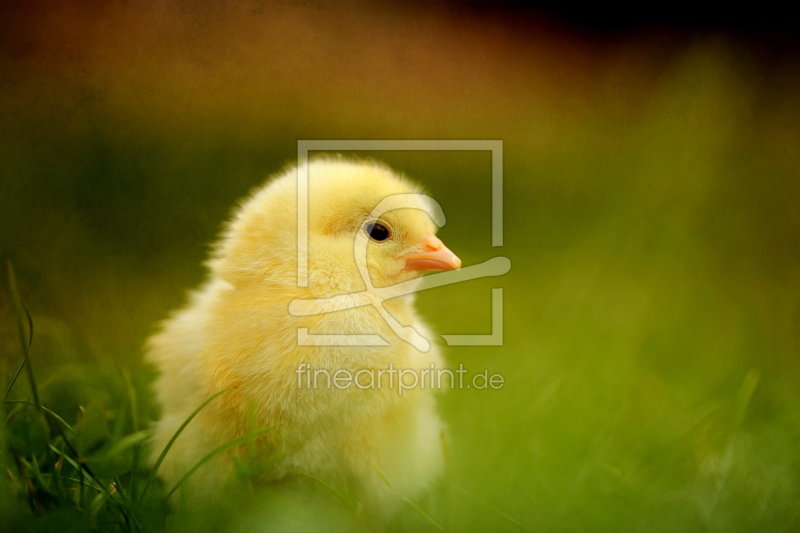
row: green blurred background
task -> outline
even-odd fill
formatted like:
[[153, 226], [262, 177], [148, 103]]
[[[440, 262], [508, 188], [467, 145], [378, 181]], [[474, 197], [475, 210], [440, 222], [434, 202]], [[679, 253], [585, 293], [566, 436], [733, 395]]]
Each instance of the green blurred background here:
[[[452, 391], [440, 399], [451, 437], [448, 473], [418, 510], [406, 507], [388, 529], [596, 531], [798, 531], [800, 522], [800, 73], [794, 28], [749, 25], [746, 15], [727, 25], [705, 20], [571, 17], [569, 13], [443, 2], [400, 5], [303, 1], [207, 3], [160, 0], [146, 3], [29, 3], [3, 6], [0, 60], [0, 253], [12, 262], [35, 328], [31, 356], [45, 403], [81, 430], [87, 451], [110, 448], [121, 434], [141, 428], [158, 412], [148, 394], [152, 371], [141, 362], [140, 346], [156, 324], [204, 277], [201, 261], [235, 201], [296, 156], [297, 139], [503, 139], [505, 156], [505, 247], [491, 248], [489, 152], [396, 152], [355, 154], [379, 157], [424, 184], [443, 206], [449, 222], [440, 235], [469, 265], [500, 254], [513, 260], [510, 275], [421, 293], [418, 307], [440, 333], [489, 333], [492, 286], [505, 287], [504, 346], [447, 348], [449, 363], [503, 374], [507, 383], [501, 391]], [[62, 502], [31, 504], [18, 458], [35, 456], [39, 429], [7, 404], [2, 438], [1, 528], [104, 528]], [[19, 363], [20, 347], [7, 289], [0, 300], [3, 390]], [[267, 512], [237, 512], [225, 523], [241, 530], [270, 528], [279, 520]], [[20, 378], [9, 398], [28, 399], [27, 384]]]

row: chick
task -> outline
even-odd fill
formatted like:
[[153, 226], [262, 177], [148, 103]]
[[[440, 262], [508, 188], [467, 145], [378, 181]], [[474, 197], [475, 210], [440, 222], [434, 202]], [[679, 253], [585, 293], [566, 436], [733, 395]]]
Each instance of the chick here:
[[[426, 352], [398, 337], [384, 313], [370, 305], [307, 316], [294, 316], [288, 311], [292, 301], [324, 298], [412, 281], [428, 270], [459, 269], [461, 262], [435, 235], [437, 227], [429, 215], [429, 201], [412, 182], [377, 162], [351, 161], [339, 158], [312, 160], [308, 165], [308, 285], [298, 288], [297, 184], [295, 167], [275, 176], [240, 205], [212, 251], [207, 282], [190, 295], [188, 303], [168, 318], [147, 342], [147, 358], [161, 370], [155, 386], [163, 415], [155, 427], [153, 451], [157, 454], [196, 407], [217, 391], [231, 388], [203, 409], [178, 438], [159, 471], [170, 486], [208, 452], [258, 427], [272, 427], [255, 442], [256, 454], [269, 461], [262, 479], [277, 482], [297, 476], [310, 476], [331, 483], [344, 483], [358, 500], [381, 510], [391, 509], [400, 497], [414, 497], [431, 484], [442, 467], [442, 423], [436, 412], [430, 369], [442, 367], [440, 352], [434, 344]], [[236, 449], [197, 471], [190, 481], [209, 498], [232, 471]], [[386, 341], [379, 346], [317, 345], [299, 342], [299, 329], [313, 335], [377, 334]], [[414, 310], [412, 293], [382, 302], [386, 311], [405, 327], [411, 326], [429, 340], [433, 338]], [[405, 193], [412, 203], [372, 218], [373, 209], [385, 198]], [[366, 259], [354, 257], [354, 244], [360, 234], [366, 241]], [[358, 381], [342, 388], [331, 379], [337, 371]], [[403, 383], [413, 385], [410, 372], [415, 371], [419, 385], [401, 390], [399, 374], [390, 368], [405, 372]], [[366, 261], [369, 283], [363, 278], [358, 263]]]

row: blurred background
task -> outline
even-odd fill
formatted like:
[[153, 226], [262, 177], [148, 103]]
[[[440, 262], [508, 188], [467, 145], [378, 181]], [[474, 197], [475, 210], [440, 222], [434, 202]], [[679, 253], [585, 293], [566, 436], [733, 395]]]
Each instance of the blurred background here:
[[[391, 152], [352, 154], [378, 157], [424, 184], [441, 203], [449, 220], [440, 235], [469, 265], [502, 254], [513, 260], [510, 275], [421, 293], [418, 306], [440, 334], [491, 332], [491, 286], [505, 287], [505, 341], [502, 347], [449, 347], [448, 363], [505, 375], [505, 387], [498, 391], [453, 391], [440, 398], [451, 441], [448, 472], [428, 498], [404, 509], [388, 530], [509, 531], [797, 531], [800, 526], [800, 63], [796, 20], [765, 6], [722, 12], [677, 6], [655, 13], [618, 8], [564, 9], [551, 2], [534, 7], [508, 2], [325, 3], [314, 0], [227, 3], [156, 0], [149, 2], [4, 2], [0, 20], [0, 252], [15, 268], [20, 292], [34, 324], [31, 355], [43, 402], [74, 427], [86, 456], [99, 456], [158, 414], [147, 389], [154, 373], [140, 360], [143, 340], [204, 276], [202, 261], [221, 224], [239, 198], [296, 157], [297, 139], [500, 139], [504, 141], [505, 247], [491, 248], [489, 152]], [[42, 428], [6, 401], [2, 434], [1, 528], [78, 530], [111, 527], [43, 482], [25, 479], [25, 468], [48, 457]], [[16, 320], [4, 277], [0, 300], [0, 373], [4, 391], [21, 361]], [[233, 530], [266, 530], [282, 523], [266, 506], [219, 516]], [[187, 527], [157, 507], [153, 523], [173, 529]], [[24, 377], [6, 398], [31, 398]], [[97, 462], [95, 472], [127, 468]]]

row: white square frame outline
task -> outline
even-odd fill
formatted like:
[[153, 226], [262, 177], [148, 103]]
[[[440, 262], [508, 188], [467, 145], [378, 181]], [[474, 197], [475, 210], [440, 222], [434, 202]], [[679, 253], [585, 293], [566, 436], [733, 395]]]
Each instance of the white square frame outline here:
[[[310, 151], [490, 151], [492, 172], [492, 247], [503, 247], [503, 140], [458, 139], [446, 140], [439, 139], [417, 140], [404, 139], [320, 140], [297, 139], [297, 287], [302, 288], [308, 286], [308, 245], [309, 235], [308, 226], [309, 178], [308, 155]], [[503, 288], [492, 288], [492, 333], [488, 335], [442, 335], [448, 345], [503, 345]], [[315, 344], [314, 338], [331, 336], [309, 334], [306, 328], [299, 328], [298, 333], [298, 340], [304, 337], [304, 345]]]

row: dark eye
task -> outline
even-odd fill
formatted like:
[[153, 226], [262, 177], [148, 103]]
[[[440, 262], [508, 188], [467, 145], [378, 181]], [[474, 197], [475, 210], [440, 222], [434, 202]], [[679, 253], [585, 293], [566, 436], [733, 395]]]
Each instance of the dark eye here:
[[384, 241], [390, 237], [390, 230], [385, 226], [379, 223], [375, 222], [370, 222], [365, 225], [365, 229], [366, 233], [370, 236], [370, 238], [376, 241]]

